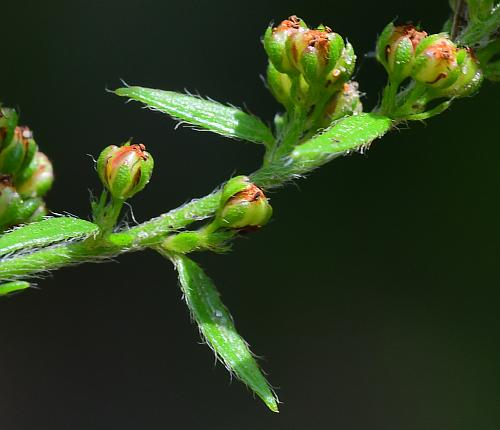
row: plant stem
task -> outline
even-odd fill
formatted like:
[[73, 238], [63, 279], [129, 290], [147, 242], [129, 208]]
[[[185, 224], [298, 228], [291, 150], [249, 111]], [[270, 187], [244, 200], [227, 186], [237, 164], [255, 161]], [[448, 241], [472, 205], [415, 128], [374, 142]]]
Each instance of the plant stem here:
[[[135, 251], [159, 245], [168, 235], [181, 229], [196, 221], [206, 219], [214, 215], [219, 206], [222, 191], [216, 190], [207, 196], [197, 199], [169, 212], [130, 229], [100, 237], [62, 243], [36, 250], [30, 253], [15, 253], [0, 261], [0, 279], [9, 280], [52, 270], [62, 267], [87, 261], [112, 258], [124, 252]], [[260, 169], [249, 177], [258, 186], [265, 189], [278, 187], [319, 167], [334, 158], [357, 148], [367, 145], [390, 130], [392, 123], [388, 118], [371, 114], [362, 114], [341, 119], [330, 131], [328, 135], [321, 135], [304, 144], [288, 158], [276, 161]]]
[[100, 227], [100, 237], [103, 238], [107, 237], [112, 232], [120, 214], [122, 208], [124, 204], [124, 200], [109, 196], [108, 190], [103, 190], [98, 202], [92, 205], [94, 222]]

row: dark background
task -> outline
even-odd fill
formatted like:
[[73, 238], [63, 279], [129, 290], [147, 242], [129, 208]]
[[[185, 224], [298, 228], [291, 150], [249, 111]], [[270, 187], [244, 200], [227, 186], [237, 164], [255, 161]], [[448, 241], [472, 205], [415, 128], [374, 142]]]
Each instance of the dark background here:
[[[5, 430], [213, 429], [482, 430], [500, 429], [500, 297], [498, 281], [500, 269], [500, 149], [498, 135], [498, 88], [487, 82], [478, 96], [460, 101], [438, 118], [394, 132], [374, 144], [368, 154], [340, 158], [303, 181], [271, 195], [275, 214], [272, 224], [247, 239], [236, 241], [233, 254], [195, 256], [217, 283], [239, 329], [252, 346], [283, 402], [279, 416], [271, 413], [241, 384], [233, 381], [200, 340], [183, 303], [171, 265], [152, 252], [121, 256], [118, 263], [67, 268], [37, 282], [40, 288], [0, 302], [0, 429]], [[89, 217], [88, 189], [99, 190], [91, 158], [107, 145], [120, 143], [132, 136], [146, 144], [155, 157], [156, 167], [151, 184], [131, 202], [140, 222], [208, 192], [234, 173], [249, 173], [258, 167], [262, 148], [183, 128], [174, 131], [174, 121], [105, 92], [121, 82], [181, 91], [188, 90], [242, 106], [270, 121], [278, 107], [259, 80], [267, 62], [259, 39], [267, 24], [295, 13], [314, 26], [322, 21], [354, 43], [361, 67], [358, 74], [368, 110], [376, 104], [385, 77], [380, 66], [362, 56], [372, 50], [377, 33], [393, 18], [421, 22], [428, 31], [437, 32], [449, 12], [446, 0], [412, 2], [274, 2], [60, 1], [2, 2], [0, 96], [5, 105], [19, 107], [23, 123], [33, 127], [38, 142], [54, 163], [58, 179], [47, 200], [53, 210]]]

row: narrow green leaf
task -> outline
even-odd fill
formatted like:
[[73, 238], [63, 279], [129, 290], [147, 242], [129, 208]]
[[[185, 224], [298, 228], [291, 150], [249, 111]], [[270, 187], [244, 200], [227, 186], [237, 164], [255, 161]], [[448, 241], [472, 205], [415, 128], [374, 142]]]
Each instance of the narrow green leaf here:
[[340, 120], [320, 134], [300, 145], [292, 152], [291, 158], [296, 162], [304, 162], [309, 161], [313, 163], [319, 162], [323, 163], [325, 159], [328, 159], [352, 150], [357, 150], [364, 147], [368, 147], [372, 141], [386, 133], [391, 127], [393, 121], [389, 118], [384, 116], [368, 113], [361, 113], [361, 114], [350, 116]]
[[270, 130], [261, 120], [234, 107], [224, 105], [220, 103], [185, 94], [141, 87], [126, 87], [115, 90], [116, 95], [127, 97], [143, 103], [149, 107], [167, 114], [178, 120], [191, 124], [228, 137], [232, 137], [270, 146], [274, 143], [274, 138]]
[[30, 286], [29, 282], [23, 281], [12, 281], [14, 282], [9, 282], [1, 284], [0, 285], [0, 297], [6, 296], [14, 292], [20, 291], [29, 288]]
[[177, 269], [180, 282], [187, 304], [203, 336], [209, 345], [221, 359], [227, 368], [233, 372], [261, 398], [271, 411], [278, 412], [277, 399], [259, 368], [245, 341], [237, 332], [234, 326], [232, 318], [227, 309], [220, 300], [219, 294], [211, 280], [196, 263], [184, 255], [176, 254], [169, 256]]
[[47, 246], [60, 241], [89, 236], [98, 232], [98, 226], [90, 222], [81, 219], [69, 217], [54, 217], [37, 222], [31, 223], [6, 233], [0, 236], [0, 255], [5, 255], [23, 249]]
[[293, 150], [288, 159], [282, 160], [266, 165], [250, 176], [251, 180], [260, 187], [267, 189], [282, 185], [287, 181], [294, 179], [310, 172], [337, 157], [353, 151], [359, 151], [369, 147], [372, 141], [380, 137], [390, 130], [393, 124], [392, 120], [387, 117], [370, 113], [359, 113], [361, 114], [346, 117], [339, 120], [323, 132], [313, 137], [304, 143], [299, 145]]

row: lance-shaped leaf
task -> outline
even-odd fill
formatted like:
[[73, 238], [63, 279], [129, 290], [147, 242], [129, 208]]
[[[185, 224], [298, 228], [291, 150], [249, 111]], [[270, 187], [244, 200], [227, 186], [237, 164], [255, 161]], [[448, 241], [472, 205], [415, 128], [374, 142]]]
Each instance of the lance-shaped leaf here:
[[26, 289], [30, 287], [29, 283], [25, 281], [11, 281], [13, 282], [9, 282], [1, 284], [0, 285], [0, 297], [6, 296], [12, 293], [20, 291]]
[[126, 97], [143, 103], [150, 108], [166, 113], [176, 119], [228, 137], [232, 137], [270, 146], [274, 143], [274, 138], [269, 128], [259, 119], [236, 108], [199, 97], [173, 92], [134, 86], [121, 88], [114, 91], [117, 95]]
[[89, 236], [98, 232], [98, 226], [90, 222], [81, 219], [69, 217], [55, 217], [32, 223], [26, 225], [15, 229], [0, 236], [0, 256], [5, 255], [23, 249], [44, 247], [57, 242]]
[[297, 163], [308, 163], [320, 165], [339, 155], [345, 154], [348, 151], [357, 150], [364, 147], [368, 147], [372, 141], [386, 133], [392, 127], [392, 120], [384, 116], [368, 113], [362, 113], [341, 119], [330, 127], [308, 141], [298, 146], [291, 154], [291, 159]]
[[337, 157], [353, 151], [361, 151], [369, 146], [371, 142], [388, 132], [393, 126], [392, 120], [387, 117], [370, 113], [362, 113], [340, 119], [327, 129], [296, 147], [287, 159], [268, 164], [250, 176], [251, 181], [261, 188], [268, 189], [279, 186], [288, 181], [310, 172]]
[[221, 359], [227, 368], [246, 384], [261, 398], [271, 411], [278, 412], [277, 399], [258, 366], [244, 339], [237, 333], [230, 314], [221, 301], [217, 290], [212, 281], [196, 263], [184, 255], [176, 254], [168, 256], [172, 261], [177, 269], [181, 287], [192, 316], [198, 325], [201, 333], [209, 345]]

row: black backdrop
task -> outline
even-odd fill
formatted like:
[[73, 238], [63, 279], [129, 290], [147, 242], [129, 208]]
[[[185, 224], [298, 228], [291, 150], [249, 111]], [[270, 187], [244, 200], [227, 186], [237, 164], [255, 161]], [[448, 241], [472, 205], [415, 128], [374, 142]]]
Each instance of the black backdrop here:
[[[241, 331], [261, 360], [283, 403], [280, 415], [273, 415], [240, 384], [233, 381], [206, 346], [201, 345], [181, 298], [173, 268], [153, 252], [121, 256], [118, 263], [67, 268], [37, 282], [41, 289], [0, 301], [0, 426], [1, 430], [118, 429], [382, 429], [492, 429], [500, 427], [499, 262], [500, 143], [497, 135], [499, 88], [487, 83], [476, 98], [460, 101], [441, 117], [394, 132], [375, 144], [367, 154], [336, 160], [307, 179], [271, 195], [275, 214], [272, 224], [246, 240], [237, 241], [232, 254], [195, 256], [215, 280]], [[89, 216], [88, 191], [99, 187], [89, 154], [97, 155], [102, 147], [134, 137], [147, 145], [157, 161], [152, 183], [132, 201], [136, 218], [142, 221], [208, 192], [233, 173], [249, 173], [259, 165], [260, 147], [186, 129], [174, 130], [174, 123], [160, 114], [144, 110], [104, 91], [120, 85], [120, 77], [129, 83], [181, 91], [186, 89], [239, 105], [269, 120], [278, 107], [259, 80], [266, 61], [259, 39], [269, 21], [296, 13], [312, 24], [323, 22], [348, 38], [357, 50], [361, 66], [357, 76], [368, 108], [375, 106], [385, 75], [373, 60], [361, 58], [373, 48], [376, 35], [393, 17], [422, 23], [427, 30], [437, 32], [448, 13], [447, 1], [330, 2], [266, 1], [245, 2], [75, 1], [19, 1], [1, 3], [0, 99], [7, 105], [20, 107], [23, 123], [31, 125], [41, 146], [53, 159], [58, 179], [47, 200], [54, 211]]]

